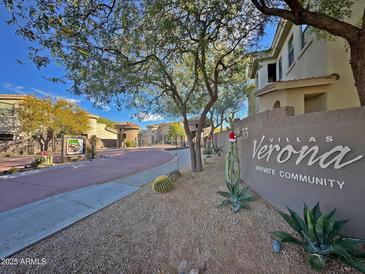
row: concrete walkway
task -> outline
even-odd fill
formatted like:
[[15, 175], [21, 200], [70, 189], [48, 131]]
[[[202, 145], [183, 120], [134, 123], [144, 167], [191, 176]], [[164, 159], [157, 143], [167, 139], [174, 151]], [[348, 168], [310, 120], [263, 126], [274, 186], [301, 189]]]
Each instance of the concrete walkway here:
[[152, 181], [156, 176], [168, 173], [177, 169], [178, 161], [180, 170], [185, 170], [189, 168], [189, 154], [187, 149], [172, 151], [170, 153], [175, 154], [175, 158], [169, 162], [160, 166], [126, 177], [101, 184], [93, 185], [72, 191], [60, 194], [35, 202], [0, 213], [0, 258], [5, 258], [46, 237], [55, 233], [101, 209], [140, 189], [140, 187]]
[[47, 198], [51, 196], [71, 191], [88, 186], [108, 182], [159, 166], [173, 159], [172, 155], [162, 150], [144, 149], [146, 150], [129, 150], [131, 151], [116, 150], [114, 154], [106, 158], [101, 158], [91, 161], [82, 161], [71, 164], [59, 166], [43, 169], [33, 170], [31, 174], [24, 175], [21, 173], [11, 175], [0, 181], [1, 192], [0, 193], [0, 212], [12, 209], [27, 204]]

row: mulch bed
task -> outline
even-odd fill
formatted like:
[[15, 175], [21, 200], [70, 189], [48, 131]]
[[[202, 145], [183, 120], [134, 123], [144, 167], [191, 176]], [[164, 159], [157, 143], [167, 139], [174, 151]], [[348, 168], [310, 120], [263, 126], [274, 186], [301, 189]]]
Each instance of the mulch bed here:
[[[181, 260], [187, 260], [190, 268], [200, 269], [206, 262], [207, 268], [206, 273], [220, 273], [224, 274], [239, 273], [286, 273], [295, 274], [314, 273], [306, 262], [305, 253], [297, 247], [285, 245], [280, 255], [273, 253], [271, 249], [272, 238], [268, 231], [282, 230], [291, 231], [272, 205], [259, 198], [250, 204], [251, 210], [242, 210], [235, 215], [229, 208], [217, 207], [223, 198], [215, 193], [219, 190], [225, 190], [224, 177], [224, 158], [220, 157], [206, 166], [205, 171], [197, 174], [187, 173], [177, 181], [175, 189], [171, 193], [159, 194], [153, 192], [150, 185], [146, 185], [139, 191], [58, 233], [16, 254], [12, 258], [45, 258], [47, 263], [43, 265], [19, 265], [0, 268], [0, 272], [11, 273], [176, 273]], [[339, 263], [329, 262], [324, 273], [356, 273], [353, 269]]]

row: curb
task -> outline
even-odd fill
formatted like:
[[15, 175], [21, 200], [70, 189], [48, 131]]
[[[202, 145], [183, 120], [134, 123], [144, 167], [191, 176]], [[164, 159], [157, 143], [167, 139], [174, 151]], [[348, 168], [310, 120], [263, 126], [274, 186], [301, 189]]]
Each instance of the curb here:
[[[99, 184], [92, 185], [46, 198], [41, 200], [6, 211], [0, 213], [0, 221], [2, 225], [1, 235], [3, 235], [0, 244], [0, 258], [6, 258], [70, 226], [120, 200], [132, 193], [137, 191], [144, 185], [148, 183], [142, 178], [152, 172], [170, 165], [177, 161], [177, 157], [173, 155], [173, 159], [159, 166], [130, 175]], [[127, 182], [138, 176], [142, 176], [140, 185], [132, 185]], [[30, 220], [25, 227], [23, 222], [26, 218]], [[28, 218], [33, 214], [35, 218]], [[98, 199], [96, 204], [93, 198]], [[45, 221], [43, 224], [38, 220]], [[104, 193], [106, 197], [99, 197], [103, 195]], [[46, 215], [51, 213], [51, 217]]]

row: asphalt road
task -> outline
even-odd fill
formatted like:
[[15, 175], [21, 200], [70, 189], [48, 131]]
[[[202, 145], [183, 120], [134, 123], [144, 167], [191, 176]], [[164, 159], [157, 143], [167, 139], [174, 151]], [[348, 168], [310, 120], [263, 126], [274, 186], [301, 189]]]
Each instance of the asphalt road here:
[[57, 194], [66, 192], [92, 185], [100, 184], [124, 177], [159, 166], [173, 159], [173, 155], [163, 150], [155, 149], [145, 149], [143, 150], [117, 150], [107, 157], [98, 159], [91, 161], [83, 161], [72, 164], [46, 170], [41, 170], [31, 174], [4, 179], [0, 179], [0, 212], [5, 211], [49, 197]]

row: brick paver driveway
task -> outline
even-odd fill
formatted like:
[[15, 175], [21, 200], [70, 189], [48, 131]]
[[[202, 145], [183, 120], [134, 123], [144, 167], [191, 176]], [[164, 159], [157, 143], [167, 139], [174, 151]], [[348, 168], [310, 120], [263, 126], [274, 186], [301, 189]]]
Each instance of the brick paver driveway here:
[[37, 173], [5, 179], [0, 179], [0, 212], [14, 208], [61, 193], [66, 192], [87, 186], [106, 182], [140, 172], [144, 170], [159, 166], [173, 159], [173, 156], [165, 151], [154, 149], [141, 150], [117, 151], [112, 156], [91, 161], [84, 161], [60, 167], [56, 169], [44, 170]]

